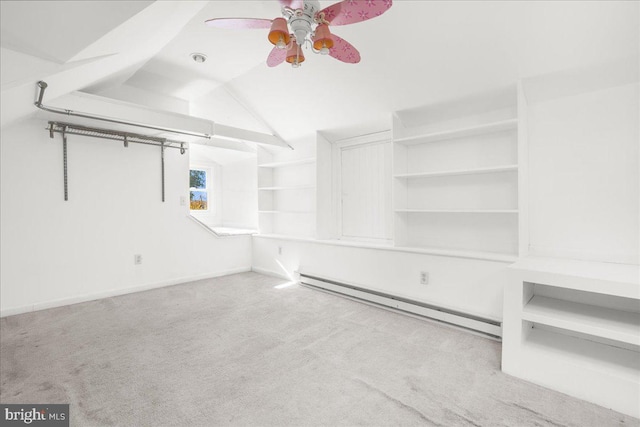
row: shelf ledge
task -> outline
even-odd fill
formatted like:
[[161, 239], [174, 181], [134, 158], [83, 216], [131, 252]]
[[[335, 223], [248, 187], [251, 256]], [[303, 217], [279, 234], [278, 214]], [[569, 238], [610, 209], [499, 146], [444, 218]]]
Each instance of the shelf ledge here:
[[398, 213], [461, 213], [465, 214], [469, 213], [476, 214], [476, 213], [483, 214], [517, 214], [519, 210], [494, 210], [464, 209], [442, 210], [433, 210], [411, 209], [396, 209], [395, 212]]
[[640, 266], [636, 264], [622, 264], [535, 256], [528, 256], [520, 259], [508, 268], [517, 271], [527, 281], [545, 284], [550, 283], [558, 287], [606, 294], [636, 299], [640, 299]]
[[479, 174], [498, 173], [516, 171], [518, 170], [518, 165], [503, 165], [505, 166], [500, 166], [480, 168], [454, 170], [430, 172], [403, 174], [398, 174], [393, 177], [400, 179], [421, 178], [466, 175]]
[[306, 158], [300, 159], [295, 160], [278, 162], [274, 162], [259, 164], [258, 167], [267, 168], [273, 168], [293, 166], [297, 165], [310, 164], [316, 162], [315, 158]]
[[412, 136], [396, 139], [395, 143], [406, 145], [415, 145], [471, 136], [493, 133], [508, 130], [517, 129], [518, 119], [510, 119], [464, 128]]
[[268, 211], [264, 210], [262, 211], [258, 211], [259, 213], [264, 214], [315, 214], [315, 211], [280, 211], [282, 210]]
[[535, 295], [523, 309], [523, 320], [546, 325], [630, 344], [640, 346], [640, 313], [617, 310]]
[[268, 191], [289, 190], [300, 190], [315, 189], [315, 186], [290, 186], [268, 187], [259, 187], [258, 190], [263, 191]]
[[407, 247], [393, 246], [389, 244], [374, 243], [339, 240], [327, 240], [296, 236], [277, 234], [257, 234], [252, 237], [260, 238], [285, 240], [307, 242], [327, 245], [344, 246], [368, 249], [382, 250], [430, 255], [482, 260], [509, 263], [515, 262], [519, 257], [514, 254], [474, 251], [468, 251], [452, 249], [433, 248], [421, 247]]

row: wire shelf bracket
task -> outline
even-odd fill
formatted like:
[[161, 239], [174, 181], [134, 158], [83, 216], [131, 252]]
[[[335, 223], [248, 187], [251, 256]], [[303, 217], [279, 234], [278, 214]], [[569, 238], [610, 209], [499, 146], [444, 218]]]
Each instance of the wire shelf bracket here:
[[188, 148], [186, 142], [128, 132], [84, 126], [63, 122], [49, 121], [47, 129], [52, 140], [57, 132], [62, 135], [63, 163], [64, 200], [68, 202], [68, 146], [67, 135], [73, 135], [84, 136], [93, 138], [118, 141], [123, 143], [124, 148], [128, 148], [131, 143], [155, 146], [160, 147], [161, 159], [161, 196], [162, 202], [165, 202], [165, 149], [170, 148], [179, 149], [181, 154], [185, 154]]

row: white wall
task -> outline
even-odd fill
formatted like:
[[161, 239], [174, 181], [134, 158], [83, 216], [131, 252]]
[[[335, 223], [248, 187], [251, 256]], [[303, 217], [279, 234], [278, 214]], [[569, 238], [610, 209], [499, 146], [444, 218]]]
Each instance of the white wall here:
[[[188, 206], [180, 206], [180, 196], [188, 194], [188, 155], [181, 156], [178, 150], [166, 150], [166, 203], [161, 203], [160, 170], [160, 153], [158, 148], [133, 144], [126, 149], [118, 142], [69, 135], [69, 201], [63, 201], [62, 160], [62, 143], [59, 134], [52, 141], [45, 130], [46, 120], [40, 116], [1, 129], [1, 236], [0, 310], [5, 315], [206, 277], [249, 270], [251, 265], [251, 238], [246, 236], [217, 239], [188, 217]], [[134, 254], [142, 254], [142, 265], [134, 265]]]
[[258, 229], [257, 165], [255, 156], [254, 156], [223, 165], [222, 170], [222, 203], [223, 207], [222, 216], [222, 224], [226, 227], [232, 227], [252, 229]]
[[[502, 290], [506, 282], [506, 263], [428, 255], [389, 250], [352, 247], [342, 245], [261, 237], [257, 235], [253, 239], [253, 270], [260, 272], [267, 272], [283, 276], [292, 275], [295, 270], [318, 276], [354, 284], [361, 287], [494, 319], [502, 319]], [[429, 272], [429, 285], [420, 285], [420, 271]]]
[[532, 254], [564, 257], [606, 262], [639, 263], [640, 225], [639, 196], [640, 187], [639, 165], [639, 89], [637, 83], [623, 85], [530, 103], [528, 110], [529, 141], [530, 249]]

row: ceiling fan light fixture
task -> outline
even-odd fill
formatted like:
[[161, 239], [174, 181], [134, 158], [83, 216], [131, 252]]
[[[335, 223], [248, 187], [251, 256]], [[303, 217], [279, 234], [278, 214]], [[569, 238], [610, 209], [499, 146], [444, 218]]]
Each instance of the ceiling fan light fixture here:
[[274, 45], [279, 48], [284, 48], [290, 43], [290, 37], [287, 22], [284, 18], [275, 18], [272, 22], [271, 28], [268, 37], [269, 41]]
[[294, 68], [298, 68], [305, 59], [301, 46], [294, 42], [289, 45], [287, 52], [286, 58], [286, 62], [290, 63]]
[[279, 0], [283, 17], [274, 19], [256, 18], [213, 18], [205, 21], [206, 25], [212, 27], [234, 29], [265, 29], [270, 28], [268, 39], [274, 46], [268, 56], [266, 64], [270, 67], [274, 67], [284, 62], [290, 63], [296, 69], [305, 59], [302, 48], [310, 48], [313, 53], [330, 56], [342, 62], [353, 64], [360, 62], [360, 54], [356, 48], [348, 42], [330, 32], [329, 26], [338, 26], [357, 23], [377, 17], [381, 15], [391, 8], [393, 0], [339, 0], [335, 3], [321, 10], [320, 0]]
[[334, 46], [334, 41], [331, 37], [331, 34], [328, 25], [323, 23], [317, 26], [313, 40], [313, 46], [315, 50], [320, 51], [321, 54], [328, 54], [330, 49]]

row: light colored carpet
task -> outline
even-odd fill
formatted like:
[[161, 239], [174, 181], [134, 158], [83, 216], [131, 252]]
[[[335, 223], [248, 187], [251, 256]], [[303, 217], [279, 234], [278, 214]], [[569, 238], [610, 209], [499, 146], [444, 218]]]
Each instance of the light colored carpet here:
[[246, 273], [5, 318], [0, 323], [0, 400], [4, 403], [70, 403], [72, 426], [216, 426], [220, 425], [255, 426], [367, 425], [500, 426], [639, 426], [639, 420], [503, 375], [500, 370], [500, 343], [424, 321], [299, 286], [275, 289], [283, 280], [252, 273]]

